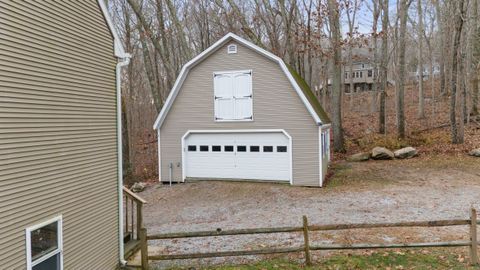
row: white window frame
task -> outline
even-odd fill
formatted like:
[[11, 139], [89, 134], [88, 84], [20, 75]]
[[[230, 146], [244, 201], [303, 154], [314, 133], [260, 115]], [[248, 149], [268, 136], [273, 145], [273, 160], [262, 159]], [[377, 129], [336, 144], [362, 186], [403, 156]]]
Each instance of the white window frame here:
[[213, 95], [214, 107], [214, 111], [213, 118], [215, 122], [250, 122], [254, 121], [254, 109], [253, 105], [254, 99], [253, 78], [253, 70], [234, 70], [232, 71], [223, 71], [213, 72], [212, 78], [214, 81], [216, 73], [217, 74], [225, 74], [246, 73], [250, 73], [252, 84], [252, 98], [251, 96], [252, 102], [252, 115], [251, 119], [217, 119], [216, 116], [216, 108], [215, 93], [215, 89], [213, 89], [214, 93]]
[[[26, 228], [26, 248], [27, 266], [27, 270], [32, 270], [33, 267], [42, 262], [60, 253], [60, 270], [63, 270], [63, 222], [62, 215], [55, 217], [38, 224], [34, 225], [30, 227]], [[34, 261], [32, 261], [31, 242], [31, 232], [47, 225], [51, 224], [53, 223], [57, 223], [57, 235], [58, 247], [53, 251], [49, 253], [42, 256]]]

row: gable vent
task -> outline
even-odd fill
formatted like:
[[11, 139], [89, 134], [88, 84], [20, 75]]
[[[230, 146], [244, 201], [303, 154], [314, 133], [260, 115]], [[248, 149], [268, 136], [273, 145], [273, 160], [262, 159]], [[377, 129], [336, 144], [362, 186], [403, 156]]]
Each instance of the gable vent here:
[[237, 53], [237, 45], [231, 44], [233, 45], [229, 45], [227, 48], [227, 53], [229, 54], [233, 54]]

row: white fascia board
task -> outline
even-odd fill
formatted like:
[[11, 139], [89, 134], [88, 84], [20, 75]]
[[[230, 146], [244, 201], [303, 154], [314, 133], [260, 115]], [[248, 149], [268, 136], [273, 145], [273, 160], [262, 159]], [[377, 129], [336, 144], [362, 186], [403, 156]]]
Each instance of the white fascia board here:
[[124, 49], [118, 34], [115, 28], [107, 7], [104, 0], [100, 0], [96, 1], [98, 2], [107, 24], [112, 34], [114, 41], [114, 53], [116, 57], [121, 58], [131, 58], [130, 54], [126, 53]]
[[160, 128], [178, 93], [188, 72], [195, 64], [215, 51], [228, 40], [232, 39], [278, 63], [297, 93], [309, 112], [315, 120], [316, 124], [320, 125], [322, 123], [319, 117], [314, 110], [312, 106], [305, 96], [297, 83], [291, 74], [283, 60], [277, 56], [265, 50], [242, 38], [232, 33], [226, 35], [200, 54], [184, 65], [166, 101], [153, 126], [154, 130]]

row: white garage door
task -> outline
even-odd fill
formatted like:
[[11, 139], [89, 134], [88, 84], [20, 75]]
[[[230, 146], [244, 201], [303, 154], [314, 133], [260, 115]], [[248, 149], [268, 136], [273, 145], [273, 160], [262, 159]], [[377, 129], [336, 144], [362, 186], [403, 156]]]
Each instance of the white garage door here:
[[282, 133], [277, 132], [275, 133], [195, 133], [188, 135], [185, 139], [185, 147], [184, 151], [185, 159], [185, 177], [196, 178], [246, 179], [259, 180], [288, 181], [290, 178], [290, 153], [289, 138]]

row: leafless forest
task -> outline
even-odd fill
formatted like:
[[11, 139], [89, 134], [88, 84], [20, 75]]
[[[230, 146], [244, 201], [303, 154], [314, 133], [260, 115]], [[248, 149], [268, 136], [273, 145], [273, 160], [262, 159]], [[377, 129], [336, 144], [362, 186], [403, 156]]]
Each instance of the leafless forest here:
[[[130, 178], [150, 179], [155, 177], [157, 164], [155, 133], [152, 128], [155, 117], [162, 107], [183, 64], [208, 47], [228, 32], [233, 32], [276, 54], [300, 73], [311, 87], [331, 117], [333, 126], [333, 148], [339, 153], [354, 150], [366, 135], [375, 134], [374, 138], [408, 140], [423, 130], [445, 129], [450, 146], [465, 145], [471, 137], [469, 132], [478, 125], [478, 107], [480, 60], [480, 47], [479, 0], [223, 0], [108, 0], [108, 4], [127, 51], [133, 55], [132, 61], [126, 70], [123, 83], [124, 143], [125, 174]], [[352, 71], [359, 51], [367, 55], [373, 67], [373, 85], [369, 91], [357, 91], [351, 82], [346, 92], [344, 71]]]

